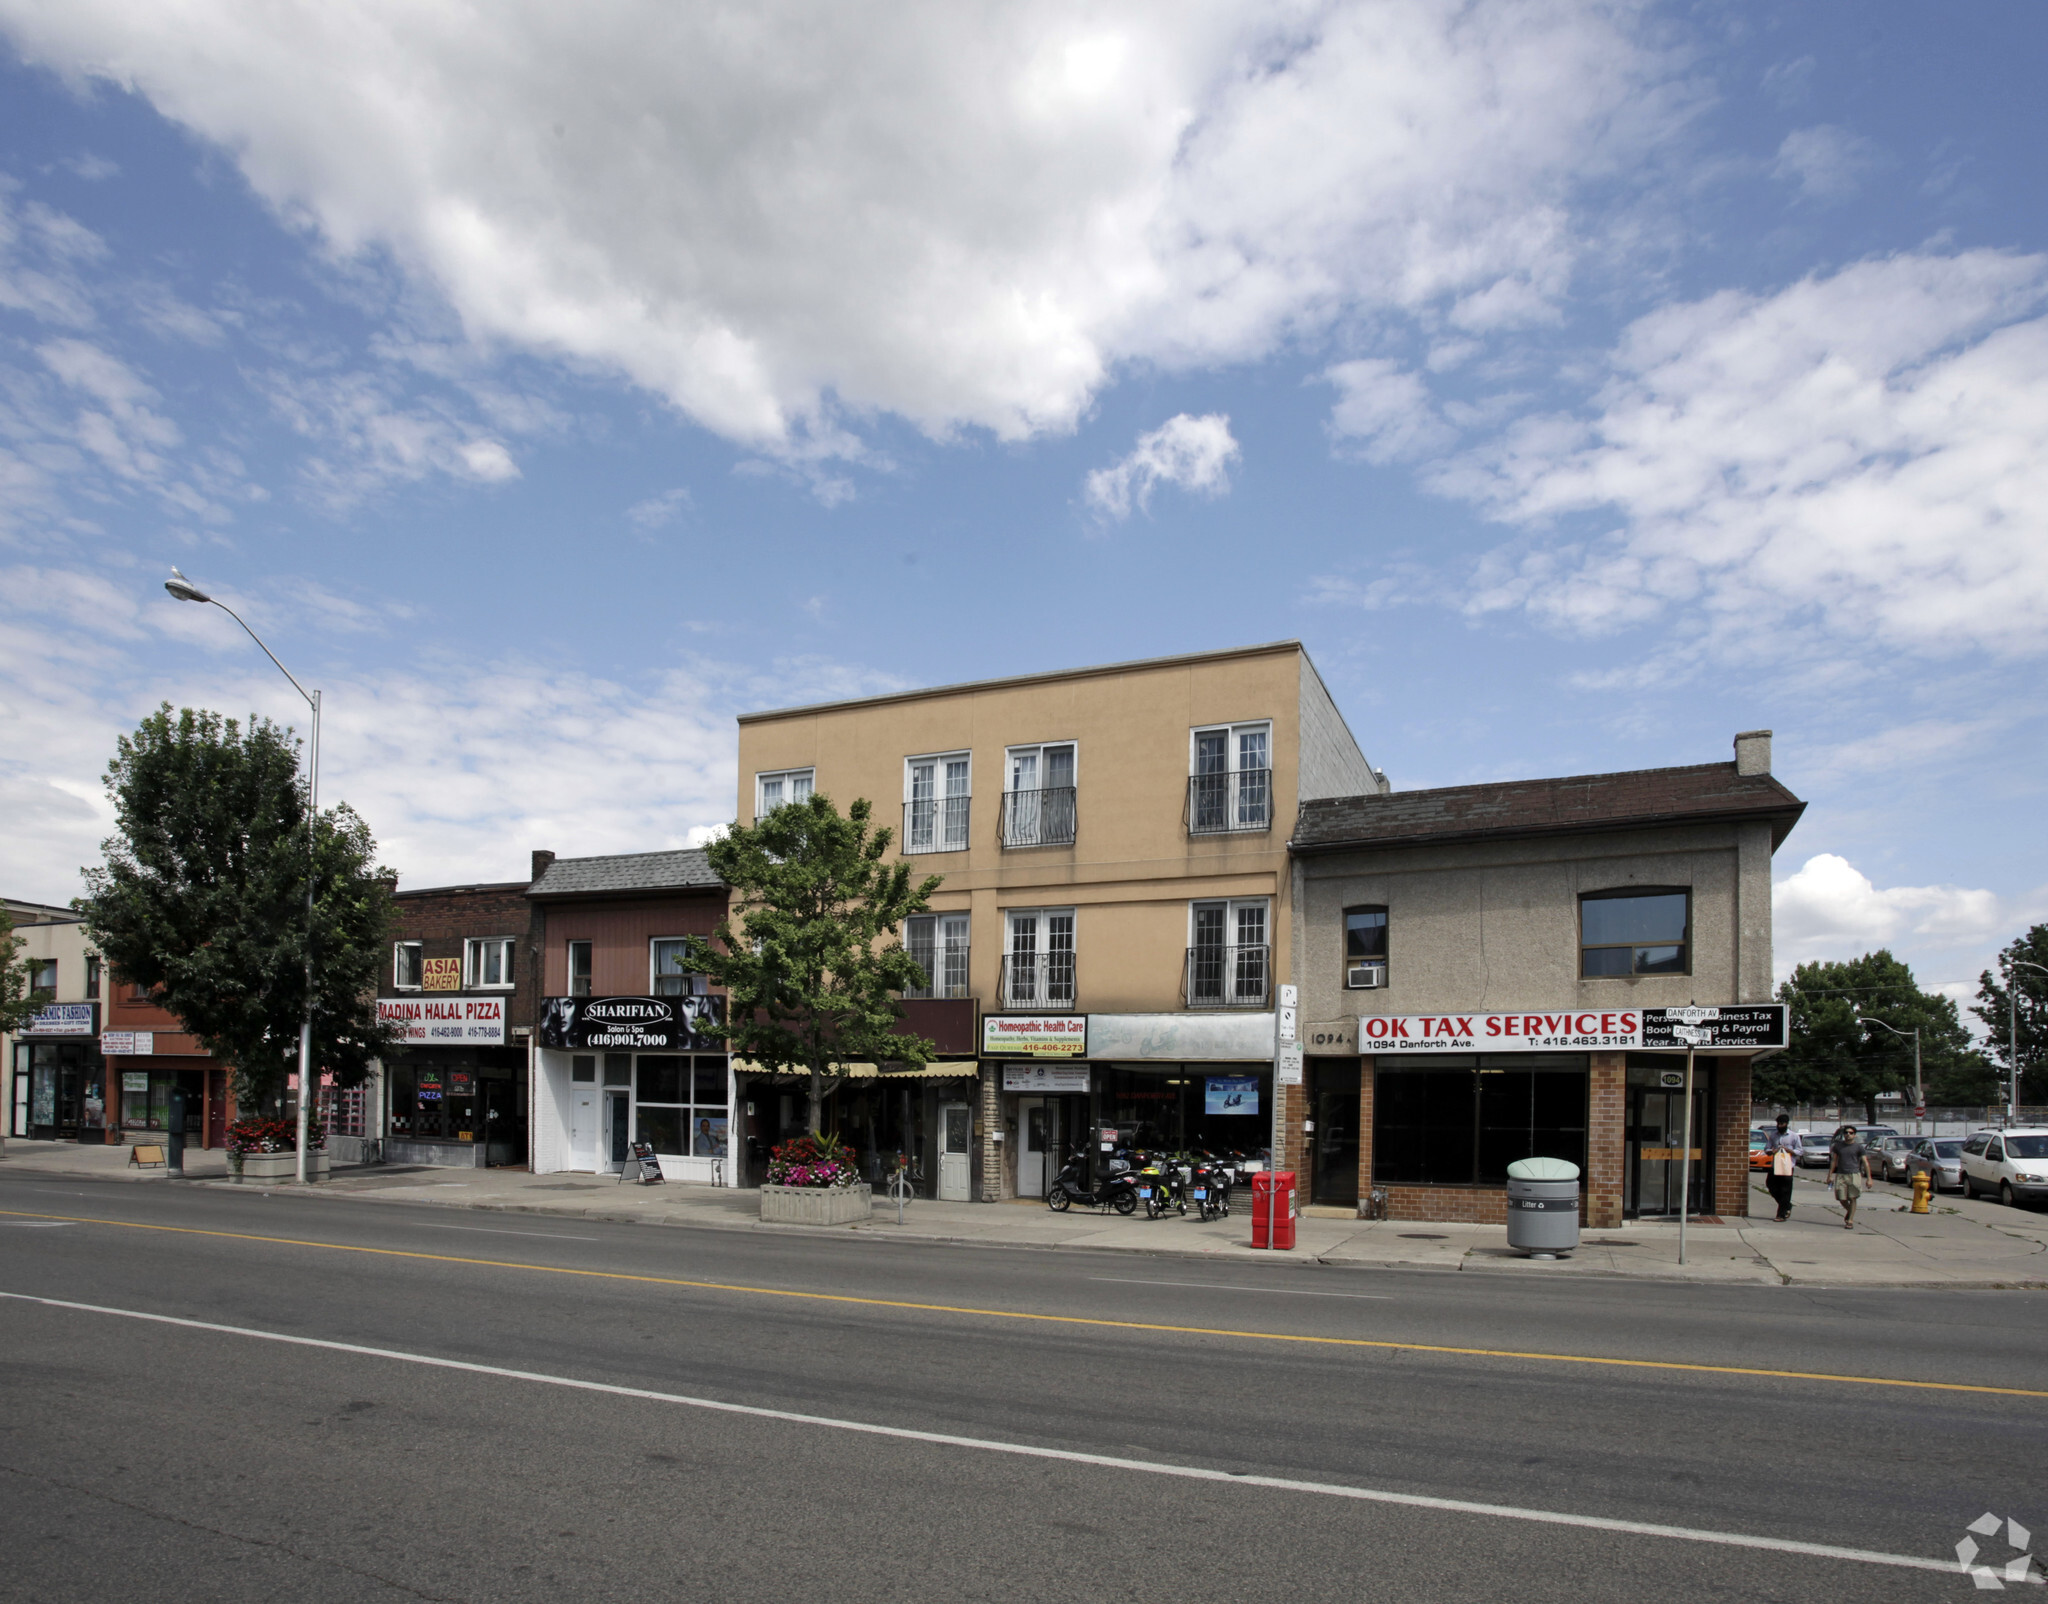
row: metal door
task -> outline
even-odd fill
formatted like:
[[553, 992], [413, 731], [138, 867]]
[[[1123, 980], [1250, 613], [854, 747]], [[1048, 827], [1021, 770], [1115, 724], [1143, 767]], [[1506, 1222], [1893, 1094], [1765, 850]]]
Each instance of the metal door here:
[[969, 1158], [971, 1146], [971, 1117], [968, 1104], [943, 1104], [940, 1109], [940, 1138], [938, 1198], [943, 1201], [969, 1201], [971, 1197]]
[[1351, 1206], [1358, 1201], [1360, 1070], [1356, 1059], [1310, 1061], [1309, 1106], [1315, 1127], [1307, 1142], [1311, 1164], [1310, 1198], [1315, 1204]]
[[1052, 1151], [1053, 1118], [1056, 1111], [1046, 1098], [1023, 1098], [1019, 1103], [1018, 1195], [1023, 1198], [1043, 1198], [1053, 1178], [1053, 1169], [1047, 1165], [1047, 1154]]
[[[1678, 1214], [1684, 1133], [1684, 1092], [1638, 1085], [1632, 1088], [1625, 1173], [1624, 1213], [1631, 1216]], [[1709, 1194], [1709, 1166], [1704, 1162], [1710, 1130], [1706, 1087], [1695, 1083], [1690, 1171], [1690, 1213], [1706, 1213]]]

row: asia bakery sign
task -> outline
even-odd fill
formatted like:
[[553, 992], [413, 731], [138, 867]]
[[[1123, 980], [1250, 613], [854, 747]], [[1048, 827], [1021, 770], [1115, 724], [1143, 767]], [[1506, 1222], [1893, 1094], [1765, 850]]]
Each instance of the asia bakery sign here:
[[403, 1033], [400, 1039], [407, 1045], [502, 1045], [505, 1041], [505, 997], [456, 998], [410, 997], [377, 999], [379, 1021], [399, 1026]]
[[1501, 1013], [1459, 1013], [1406, 1016], [1363, 1016], [1358, 1020], [1357, 1051], [1373, 1055], [1425, 1053], [1682, 1049], [1688, 1045], [1742, 1051], [1774, 1049], [1786, 1046], [1786, 1006], [1780, 1003], [1697, 1007]]

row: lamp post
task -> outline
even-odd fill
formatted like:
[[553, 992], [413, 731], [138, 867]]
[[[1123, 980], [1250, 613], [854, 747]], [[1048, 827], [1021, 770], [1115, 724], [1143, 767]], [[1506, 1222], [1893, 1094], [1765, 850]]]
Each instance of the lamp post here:
[[296, 1151], [296, 1180], [303, 1186], [308, 1180], [309, 1109], [317, 1094], [313, 1078], [312, 1049], [314, 994], [313, 941], [319, 735], [321, 694], [318, 690], [307, 691], [235, 610], [196, 587], [175, 567], [164, 589], [178, 599], [220, 607], [238, 622], [311, 707], [308, 784], [306, 909], [307, 931], [304, 1005], [300, 1033]]
[[1902, 1037], [1910, 1035], [1913, 1042], [1915, 1071], [1914, 1079], [1916, 1135], [1923, 1134], [1918, 1128], [1924, 1117], [1925, 1102], [1922, 1075], [1921, 1027], [1914, 1027], [1909, 1031], [1899, 1029], [1873, 1017], [1858, 1012], [1859, 1023], [1876, 1026]]
[[2018, 969], [2027, 968], [2048, 974], [2048, 966], [2015, 958], [2009, 961], [2008, 990], [2009, 1012], [2009, 1090], [2008, 1121], [2017, 1123], [2019, 1105], [2019, 1042], [2017, 1020]]

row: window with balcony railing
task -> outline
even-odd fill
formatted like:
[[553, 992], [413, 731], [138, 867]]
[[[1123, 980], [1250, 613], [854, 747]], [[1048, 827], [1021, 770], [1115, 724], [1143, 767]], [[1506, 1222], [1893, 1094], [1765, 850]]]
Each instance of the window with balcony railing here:
[[965, 914], [916, 917], [904, 922], [904, 950], [923, 968], [929, 983], [921, 988], [906, 989], [902, 994], [906, 999], [963, 998], [969, 997], [969, 919]]
[[1264, 899], [1193, 903], [1190, 910], [1191, 944], [1187, 950], [1184, 977], [1184, 995], [1188, 1008], [1264, 1008], [1271, 997], [1271, 950], [1268, 940], [1268, 905]]
[[1262, 723], [1194, 730], [1186, 815], [1190, 834], [1214, 834], [1265, 831], [1272, 827], [1273, 814], [1270, 724]]
[[1075, 917], [1072, 909], [1012, 911], [1007, 915], [1007, 948], [1003, 957], [1000, 987], [1002, 1006], [1007, 1009], [1072, 1010], [1076, 1005]]
[[911, 759], [906, 764], [906, 799], [901, 840], [904, 853], [927, 853], [965, 850], [969, 844], [971, 791], [969, 755], [964, 753]]
[[1077, 825], [1076, 748], [1070, 743], [1008, 748], [1006, 780], [999, 837], [1005, 848], [1019, 848], [1074, 845]]

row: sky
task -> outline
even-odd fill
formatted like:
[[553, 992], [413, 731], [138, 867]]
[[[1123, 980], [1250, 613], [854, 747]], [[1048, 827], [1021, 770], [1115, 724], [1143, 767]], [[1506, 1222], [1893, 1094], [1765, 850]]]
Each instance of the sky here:
[[0, 883], [10, 896], [66, 901], [112, 821], [101, 782], [117, 737], [163, 700], [304, 725], [304, 705], [226, 616], [162, 591], [172, 564], [237, 608], [324, 703], [322, 797], [356, 807], [407, 886], [521, 878], [532, 847], [572, 856], [694, 844], [733, 813], [739, 711], [1285, 638], [1304, 640], [1368, 755], [1398, 789], [1727, 760], [1737, 730], [1773, 728], [1777, 775], [1811, 805], [1776, 860], [1778, 966], [1891, 946], [1925, 982], [1966, 998], [1996, 948], [2048, 912], [2042, 619], [2048, 618], [2048, 201], [2039, 77], [2048, 17], [2039, 5], [1472, 3], [719, 3], [457, 4], [439, 0], [0, 0]]

